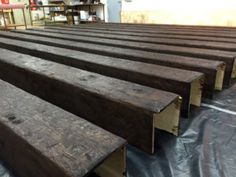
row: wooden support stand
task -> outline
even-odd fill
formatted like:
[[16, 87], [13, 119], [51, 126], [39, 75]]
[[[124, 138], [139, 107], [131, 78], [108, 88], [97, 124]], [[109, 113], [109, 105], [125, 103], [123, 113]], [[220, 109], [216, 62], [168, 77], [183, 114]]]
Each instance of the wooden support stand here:
[[[4, 4], [0, 5], [0, 12], [2, 13], [4, 22], [4, 27], [2, 27], [6, 30], [10, 27], [14, 27], [16, 30], [16, 27], [23, 26], [25, 26], [25, 29], [27, 29], [27, 25], [26, 20], [24, 8], [25, 10], [25, 8], [24, 4]], [[15, 9], [21, 9], [22, 11], [23, 16], [24, 24], [15, 24], [14, 16], [13, 11]], [[5, 12], [9, 13], [9, 16], [11, 24], [7, 25], [6, 20]]]

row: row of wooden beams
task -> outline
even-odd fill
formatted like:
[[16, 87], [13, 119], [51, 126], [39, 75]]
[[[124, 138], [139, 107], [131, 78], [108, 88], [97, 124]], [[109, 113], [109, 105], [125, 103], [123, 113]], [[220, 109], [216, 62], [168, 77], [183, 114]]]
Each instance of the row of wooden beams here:
[[78, 27], [110, 27], [117, 28], [122, 27], [128, 29], [135, 29], [135, 30], [139, 29], [152, 30], [150, 31], [159, 30], [166, 30], [187, 31], [208, 32], [214, 32], [235, 33], [235, 28], [233, 27], [216, 27], [210, 26], [212, 27], [202, 26], [189, 26], [183, 25], [185, 26], [177, 25], [173, 25], [155, 24], [134, 24], [116, 23], [100, 23], [98, 24], [91, 24], [81, 25]]
[[53, 62], [22, 54], [3, 49], [0, 49], [0, 78], [44, 99], [73, 113], [88, 120], [89, 121], [128, 140], [128, 142], [150, 153], [154, 153], [154, 128], [158, 128], [169, 132], [178, 136], [179, 130], [179, 118], [181, 101], [179, 96], [175, 94], [112, 78], [86, 71], [74, 68]]
[[124, 177], [126, 169], [125, 160], [125, 149], [126, 141], [90, 123], [83, 119], [65, 111], [30, 94], [10, 84], [0, 80], [0, 151], [0, 158], [6, 162], [19, 176], [36, 177], [86, 177], [94, 171], [102, 177], [112, 176], [115, 177]]
[[[205, 74], [205, 81], [203, 89], [203, 96], [209, 98], [213, 98], [214, 89], [218, 90], [222, 89], [225, 67], [223, 62], [218, 61], [204, 60], [200, 59], [196, 60], [192, 58], [172, 55], [162, 54], [149, 57], [144, 55], [138, 59], [135, 54], [136, 50], [125, 50], [129, 57], [134, 53], [134, 57], [130, 58], [126, 57], [125, 58], [121, 57], [122, 59], [111, 57], [113, 55], [107, 56], [96, 55], [90, 53], [90, 48], [86, 50], [87, 54], [83, 53], [83, 55], [70, 55], [73, 53], [80, 53], [77, 50], [71, 51], [69, 57], [73, 57], [79, 59], [87, 60], [87, 61], [91, 60], [98, 63], [99, 61], [93, 58], [101, 58], [100, 61], [101, 63], [103, 59], [113, 60], [110, 66], [119, 61], [123, 63], [131, 61], [139, 61], [152, 64], [168, 66], [182, 69], [186, 69], [192, 71], [197, 71]], [[42, 56], [42, 58], [50, 58], [50, 60], [54, 60], [59, 61], [58, 57], [51, 57], [48, 51], [48, 47], [37, 47], [32, 48], [30, 42], [22, 42], [25, 41], [31, 41], [35, 43], [34, 45], [38, 46], [40, 42], [48, 46], [54, 46], [61, 47], [60, 50], [62, 51], [66, 49], [74, 49], [73, 45], [67, 40], [57, 40], [54, 42], [50, 39], [43, 37], [37, 37], [30, 35], [18, 34], [10, 33], [8, 34], [4, 33], [0, 33], [1, 37], [1, 35], [8, 38], [1, 38], [0, 42], [1, 46], [7, 49], [15, 50], [36, 56], [40, 53]], [[152, 72], [152, 75], [157, 71], [146, 68], [145, 73]], [[50, 53], [54, 52], [58, 54], [63, 52], [59, 52], [56, 50], [51, 50]], [[60, 62], [69, 63], [70, 60], [63, 60]], [[124, 76], [127, 80], [128, 78], [131, 82], [131, 78]], [[47, 55], [42, 55], [46, 52], [47, 50]], [[144, 84], [148, 83], [147, 79]], [[66, 46], [67, 43], [70, 46]], [[134, 82], [140, 82], [136, 80]], [[158, 87], [152, 85], [152, 87]], [[187, 106], [189, 104], [183, 104]], [[126, 59], [127, 61], [122, 60]], [[78, 65], [75, 67], [79, 67]], [[88, 67], [84, 68], [87, 69]], [[129, 68], [132, 69], [132, 67]]]
[[[125, 40], [132, 44], [134, 42], [138, 43], [141, 46], [150, 46], [150, 48], [146, 48], [143, 50], [154, 51], [155, 51], [155, 44], [163, 44], [176, 46], [191, 47], [202, 48], [219, 50], [236, 52], [236, 44], [234, 43], [228, 43], [226, 46], [224, 42], [215, 42], [207, 41], [209, 42], [198, 40], [193, 40], [195, 41], [184, 39], [172, 39], [168, 38], [168, 39], [162, 37], [160, 38], [156, 37], [151, 39], [146, 37], [139, 37], [114, 35], [109, 39], [101, 38], [99, 38], [99, 40], [95, 37], [96, 38], [88, 37], [90, 35], [87, 32], [88, 36], [80, 36], [80, 31], [68, 32], [67, 33], [64, 31], [60, 30], [56, 30], [44, 29], [43, 32], [50, 32], [58, 36], [58, 32], [62, 34], [59, 38], [70, 37], [67, 35], [76, 35], [77, 33], [77, 36], [73, 36], [72, 40], [73, 39], [79, 41], [83, 40], [88, 42], [101, 44], [106, 43], [113, 43], [118, 46]], [[36, 33], [37, 33], [42, 36], [42, 30], [38, 29]], [[29, 31], [17, 31], [23, 33]], [[104, 33], [105, 35], [105, 30]], [[153, 44], [148, 44], [151, 43]]]
[[[173, 24], [146, 24], [130, 23], [102, 23], [104, 26], [104, 24], [107, 25], [118, 24], [123, 25], [136, 26], [140, 27], [138, 26], [146, 26], [154, 28], [157, 27], [165, 27], [178, 28], [182, 29], [180, 28], [191, 29], [195, 29], [212, 30], [229, 31], [231, 31], [236, 30], [236, 28], [233, 26], [216, 26], [210, 25], [212, 26], [204, 25], [189, 25]], [[87, 24], [90, 25], [96, 25], [94, 24]]]
[[[189, 116], [190, 108], [190, 104], [197, 106], [200, 106], [201, 102], [202, 92], [202, 85], [204, 82], [204, 77], [202, 73], [178, 69], [158, 65], [154, 65], [138, 62], [109, 57], [77, 51], [44, 45], [28, 42], [19, 41], [6, 38], [1, 38], [1, 47], [5, 47], [7, 49], [31, 55], [36, 57], [40, 55], [41, 58], [52, 61], [82, 69], [112, 77], [144, 85], [178, 94], [183, 98], [182, 105], [182, 114], [185, 118]], [[197, 93], [190, 92], [195, 88]], [[220, 84], [222, 88], [223, 77]], [[193, 83], [197, 83], [193, 86], [192, 85]]]
[[108, 32], [117, 32], [121, 31], [121, 33], [126, 34], [140, 35], [142, 32], [143, 34], [146, 29], [146, 33], [147, 32], [145, 36], [154, 36], [157, 34], [174, 34], [195, 36], [196, 35], [202, 36], [221, 37], [232, 38], [236, 38], [236, 34], [234, 33], [223, 33], [219, 31], [206, 32], [204, 31], [192, 31], [187, 30], [185, 31], [181, 30], [177, 30], [171, 29], [173, 30], [163, 29], [155, 29], [151, 28], [150, 30], [144, 28], [143, 30], [142, 27], [138, 28], [131, 29], [118, 25], [114, 27], [113, 26], [105, 25], [107, 26], [102, 25], [102, 26], [98, 24], [98, 25], [91, 26], [87, 25], [83, 25], [72, 27], [73, 28], [77, 28], [83, 29], [88, 31], [93, 30], [104, 30]]
[[[227, 55], [228, 56], [232, 56], [233, 60], [233, 66], [231, 75], [232, 79], [236, 77], [236, 65], [235, 61], [236, 53], [236, 44], [229, 44], [225, 45], [225, 43], [220, 43], [200, 41], [181, 40], [173, 39], [161, 39], [157, 40], [156, 44], [148, 44], [148, 38], [146, 42], [141, 42], [142, 38], [140, 36], [138, 41], [126, 41], [130, 38], [126, 36], [121, 37], [118, 35], [114, 35], [115, 39], [98, 38], [94, 37], [80, 36], [77, 35], [81, 35], [80, 32], [70, 32], [65, 34], [62, 32], [63, 30], [50, 30], [46, 30], [24, 31], [15, 31], [24, 34], [32, 34], [46, 37], [50, 37], [55, 38], [81, 42], [96, 44], [113, 46], [120, 47], [124, 47], [132, 49], [139, 49], [143, 51], [171, 53], [175, 54], [191, 56], [197, 57], [196, 53], [192, 53], [191, 55], [188, 51], [186, 54], [187, 47], [195, 47], [189, 49], [190, 52], [194, 50], [194, 51], [198, 52], [202, 49], [215, 49], [211, 51], [207, 50], [206, 55], [202, 54], [204, 52], [199, 53], [200, 57], [203, 58], [223, 61], [230, 66], [232, 65], [232, 62], [228, 62], [224, 59], [219, 59], [222, 55], [222, 58]], [[174, 46], [180, 46], [185, 47], [181, 49]], [[232, 51], [228, 52], [219, 51], [217, 50]], [[61, 31], [61, 35], [57, 34]], [[196, 51], [196, 47], [200, 50]], [[166, 44], [164, 45], [157, 45], [159, 44]], [[169, 45], [174, 47], [168, 47]], [[209, 55], [210, 53], [214, 55]]]
[[[32, 31], [27, 31], [28, 34], [10, 34], [0, 33], [1, 36], [5, 36], [9, 37], [13, 36], [15, 39], [19, 38], [23, 38], [27, 41], [31, 41], [49, 45], [88, 52], [103, 55], [132, 60], [156, 60], [162, 58], [162, 54], [158, 52], [170, 54], [175, 54], [193, 57], [197, 59], [202, 59], [196, 57], [202, 57], [210, 60], [217, 61], [222, 61], [226, 63], [226, 68], [224, 80], [224, 85], [230, 85], [231, 79], [235, 72], [236, 66], [234, 66], [235, 60], [236, 52], [228, 52], [208, 49], [204, 49], [184, 47], [164, 45], [150, 44], [144, 44], [140, 45], [134, 42], [120, 41], [122, 46], [116, 47], [113, 45], [117, 45], [117, 42], [111, 43], [97, 44], [82, 42], [67, 40], [57, 39], [59, 38], [55, 37], [60, 35], [53, 35], [53, 33], [42, 32], [44, 37], [38, 37], [39, 33]], [[150, 49], [150, 48], [156, 52], [144, 51]]]
[[[69, 28], [65, 26], [54, 27], [54, 26], [50, 27], [52, 26], [44, 28], [49, 32], [55, 30], [58, 32], [56, 33], [69, 34], [73, 34], [73, 32], [79, 31], [80, 36], [89, 36], [106, 38], [111, 39], [123, 39], [129, 41], [138, 41], [150, 43], [156, 43], [156, 38], [178, 39], [184, 39], [201, 41], [222, 42], [232, 43], [236, 43], [235, 39], [233, 38], [216, 37], [202, 36], [191, 36], [187, 35], [167, 34], [157, 34], [153, 37], [138, 36], [130, 35], [121, 35], [117, 36], [116, 34], [110, 34], [103, 31], [98, 31], [100, 32], [94, 31], [92, 31], [88, 32], [85, 28], [85, 30], [78, 28]], [[36, 30], [38, 29], [33, 29]]]

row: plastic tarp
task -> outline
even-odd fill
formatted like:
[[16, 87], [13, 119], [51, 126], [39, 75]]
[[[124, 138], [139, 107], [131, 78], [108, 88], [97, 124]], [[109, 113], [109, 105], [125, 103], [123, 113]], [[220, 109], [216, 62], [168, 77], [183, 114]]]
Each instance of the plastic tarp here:
[[[215, 100], [204, 100], [202, 106], [199, 108], [194, 108], [190, 119], [181, 119], [181, 133], [179, 137], [174, 137], [173, 135], [160, 131], [156, 132], [157, 134], [156, 153], [153, 155], [149, 155], [133, 147], [129, 146], [127, 156], [127, 177], [236, 177], [236, 83], [229, 89], [227, 89], [222, 92], [217, 94]], [[0, 165], [0, 177], [10, 177], [9, 173]]]

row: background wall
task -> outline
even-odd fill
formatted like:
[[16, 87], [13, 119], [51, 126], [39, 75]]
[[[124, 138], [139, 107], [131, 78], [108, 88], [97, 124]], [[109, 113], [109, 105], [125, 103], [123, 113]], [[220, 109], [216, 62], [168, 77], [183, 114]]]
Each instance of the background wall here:
[[232, 26], [236, 26], [236, 0], [122, 0], [121, 22], [138, 23], [152, 23], [175, 24], [179, 24], [202, 25], [211, 25]]

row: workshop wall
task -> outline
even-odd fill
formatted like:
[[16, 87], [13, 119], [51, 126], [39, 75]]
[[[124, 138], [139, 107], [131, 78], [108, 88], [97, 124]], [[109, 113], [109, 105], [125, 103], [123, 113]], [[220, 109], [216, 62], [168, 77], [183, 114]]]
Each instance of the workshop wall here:
[[148, 0], [150, 1], [142, 0], [122, 0], [122, 7], [121, 18], [122, 22], [135, 23], [150, 23], [173, 24], [178, 24], [201, 25], [209, 25], [232, 26], [236, 26], [236, 1], [232, 0], [179, 0]]

